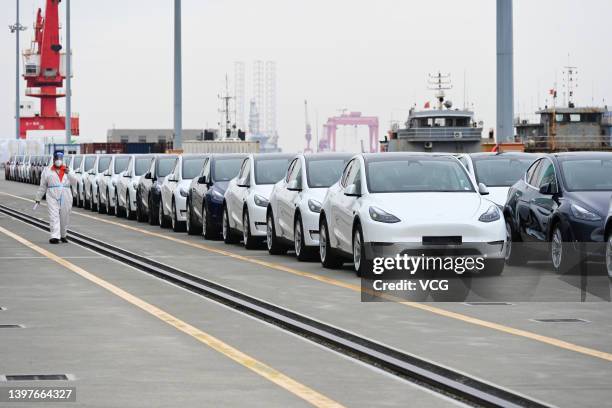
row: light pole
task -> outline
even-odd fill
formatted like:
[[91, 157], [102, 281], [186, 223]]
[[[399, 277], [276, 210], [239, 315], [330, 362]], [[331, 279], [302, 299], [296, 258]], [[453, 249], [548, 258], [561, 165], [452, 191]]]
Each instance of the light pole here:
[[16, 34], [16, 54], [15, 77], [16, 84], [15, 91], [15, 112], [16, 124], [15, 123], [16, 136], [17, 141], [20, 137], [20, 79], [19, 80], [20, 72], [20, 44], [19, 35], [20, 31], [26, 30], [26, 27], [20, 24], [19, 13], [19, 0], [16, 0], [16, 22], [14, 25], [10, 25], [9, 28], [11, 32]]
[[65, 142], [68, 146], [71, 142], [71, 73], [71, 45], [70, 38], [71, 40], [70, 21], [70, 0], [66, 0], [66, 72], [66, 111], [65, 124], [66, 138]]
[[173, 149], [182, 149], [182, 72], [181, 49], [181, 0], [174, 0], [174, 134]]
[[496, 139], [497, 143], [514, 142], [514, 99], [513, 90], [514, 84], [513, 61], [513, 0], [497, 0], [497, 120]]

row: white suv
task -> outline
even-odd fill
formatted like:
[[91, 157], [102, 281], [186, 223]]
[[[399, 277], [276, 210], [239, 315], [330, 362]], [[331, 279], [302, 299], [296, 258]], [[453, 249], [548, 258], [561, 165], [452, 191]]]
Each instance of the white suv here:
[[183, 155], [179, 156], [172, 171], [164, 180], [161, 186], [161, 198], [159, 214], [159, 226], [164, 227], [172, 226], [174, 232], [180, 232], [185, 231], [186, 219], [186, 204], [190, 186], [192, 180], [199, 175], [203, 168], [204, 162], [207, 156], [198, 154], [192, 155]]
[[115, 192], [115, 215], [120, 217], [124, 216], [129, 219], [135, 219], [137, 207], [136, 195], [139, 180], [150, 168], [154, 155], [139, 154], [137, 155], [131, 155], [127, 169], [122, 174], [117, 180]]
[[270, 196], [270, 202], [267, 212], [267, 243], [268, 251], [272, 254], [284, 253], [290, 245], [294, 248], [297, 258], [301, 261], [310, 260], [319, 248], [319, 218], [322, 202], [329, 187], [338, 181], [346, 164], [352, 155], [344, 153], [299, 154], [290, 163], [286, 177], [275, 185]]
[[104, 172], [99, 180], [99, 190], [100, 194], [99, 201], [99, 210], [107, 213], [111, 215], [114, 214], [115, 209], [116, 185], [123, 172], [127, 169], [131, 155], [121, 154], [114, 154], [108, 169]]
[[238, 237], [242, 235], [245, 247], [250, 250], [256, 248], [266, 235], [266, 215], [270, 194], [274, 185], [285, 176], [292, 155], [276, 153], [268, 153], [264, 154], [250, 154], [243, 162], [238, 176], [230, 181], [224, 196], [222, 228], [224, 243], [233, 243], [238, 241]]
[[484, 184], [477, 185], [457, 159], [449, 155], [418, 153], [357, 154], [347, 165], [339, 182], [330, 188], [323, 203], [320, 220], [320, 258], [323, 266], [331, 268], [341, 266], [345, 259], [353, 260], [357, 274], [371, 273], [372, 260], [366, 254], [366, 244], [370, 254], [374, 247], [397, 254], [407, 249], [422, 251], [453, 247], [488, 258], [486, 273], [498, 274], [503, 271], [506, 233], [504, 219], [500, 210], [494, 203], [484, 198], [489, 192]]

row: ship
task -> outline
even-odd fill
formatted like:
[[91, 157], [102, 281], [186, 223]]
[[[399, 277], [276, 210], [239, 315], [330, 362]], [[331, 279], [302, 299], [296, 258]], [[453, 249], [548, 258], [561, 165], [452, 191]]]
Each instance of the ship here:
[[470, 153], [481, 151], [482, 133], [482, 123], [477, 123], [474, 119], [474, 112], [466, 108], [462, 109], [454, 108], [452, 102], [446, 99], [446, 90], [452, 89], [449, 74], [438, 73], [434, 75], [429, 75], [429, 89], [434, 90], [437, 103], [431, 109], [428, 101], [423, 110], [417, 110], [415, 106], [410, 109], [408, 118], [403, 127], [397, 126], [391, 129], [387, 138], [382, 143], [381, 150], [393, 152], [401, 151], [424, 152]]

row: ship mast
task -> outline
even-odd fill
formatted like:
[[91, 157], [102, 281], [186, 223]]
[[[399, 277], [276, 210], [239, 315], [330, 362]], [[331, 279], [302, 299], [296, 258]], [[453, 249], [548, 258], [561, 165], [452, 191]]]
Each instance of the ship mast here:
[[449, 90], [452, 89], [450, 74], [441, 74], [441, 71], [436, 74], [428, 74], [428, 89], [436, 91], [435, 96], [438, 102], [438, 110], [442, 110], [444, 106], [445, 90]]

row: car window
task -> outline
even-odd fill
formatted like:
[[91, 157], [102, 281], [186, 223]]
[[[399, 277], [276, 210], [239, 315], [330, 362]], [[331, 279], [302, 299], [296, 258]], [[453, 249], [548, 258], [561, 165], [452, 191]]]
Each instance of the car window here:
[[290, 179], [292, 174], [293, 169], [296, 164], [297, 158], [290, 163], [290, 164], [287, 170], [285, 180], [287, 183]]
[[146, 173], [149, 168], [151, 164], [151, 158], [136, 158], [134, 166], [134, 175], [139, 176], [141, 176]]
[[344, 169], [344, 170], [341, 181], [341, 185], [342, 187], [346, 187], [346, 183], [348, 175], [355, 161], [356, 160], [351, 160], [353, 161], [350, 161]]
[[369, 191], [373, 193], [396, 192], [475, 192], [474, 187], [467, 173], [458, 161], [441, 158], [432, 159], [426, 158], [402, 159], [378, 161], [367, 163], [367, 181]]
[[[81, 156], [75, 156], [73, 161], [72, 168], [77, 169], [80, 167], [83, 157]], [[40, 159], [36, 162], [40, 163], [41, 159], [39, 158]]]
[[241, 158], [229, 158], [225, 159], [216, 159], [212, 167], [212, 179], [215, 181], [228, 181], [235, 177], [238, 174], [242, 160]]
[[175, 166], [177, 159], [174, 157], [162, 157], [158, 159], [156, 167], [156, 177], [164, 177], [168, 176]]
[[115, 157], [114, 166], [114, 170], [115, 174], [118, 174], [126, 170], [128, 166], [130, 158], [129, 156], [121, 156], [119, 157]]
[[286, 173], [289, 159], [285, 158], [267, 158], [265, 159], [260, 159], [255, 162], [255, 182], [260, 185], [269, 184], [273, 184], [283, 179]]
[[497, 157], [493, 158], [473, 159], [474, 171], [475, 175], [478, 182], [490, 187], [504, 187], [511, 186], [520, 179], [532, 163], [533, 159], [513, 157]]
[[192, 179], [196, 177], [201, 171], [203, 167], [204, 163], [205, 157], [195, 157], [191, 158], [183, 158], [182, 169], [182, 179]]
[[332, 160], [328, 159], [326, 160], [309, 160], [307, 163], [307, 178], [308, 186], [312, 188], [325, 188], [329, 187], [335, 183], [341, 178], [343, 169], [346, 161], [342, 159], [334, 159]]
[[88, 171], [92, 170], [96, 160], [95, 156], [89, 156], [85, 158], [84, 169], [84, 171]]
[[212, 159], [208, 157], [205, 160], [204, 165], [200, 174], [202, 176], [209, 177], [210, 173], [211, 161]]
[[103, 156], [102, 158], [101, 156], [98, 162], [98, 172], [100, 173], [105, 171], [108, 170], [112, 158], [107, 156]]
[[565, 160], [561, 162], [561, 169], [567, 190], [572, 191], [612, 191], [612, 159], [582, 159], [578, 160]]
[[241, 180], [243, 179], [245, 174], [246, 174], [246, 169], [248, 165], [249, 161], [248, 157], [247, 159], [244, 159], [241, 166], [240, 171], [238, 176], [239, 180]]
[[293, 165], [290, 176], [289, 177], [289, 181], [298, 180], [299, 183], [301, 176], [301, 162], [299, 158], [298, 158], [294, 160]]
[[346, 181], [346, 186], [352, 185], [353, 184], [357, 184], [360, 180], [360, 165], [359, 160], [355, 159], [347, 176]]
[[547, 160], [543, 160], [542, 170], [539, 172], [539, 176], [537, 182], [536, 187], [540, 188], [545, 185], [551, 183], [556, 183], [555, 171], [552, 163]]
[[526, 175], [526, 182], [531, 185], [535, 185], [534, 184], [537, 179], [537, 176], [540, 168], [542, 164], [543, 159], [539, 159], [541, 160], [536, 161], [529, 169]]

